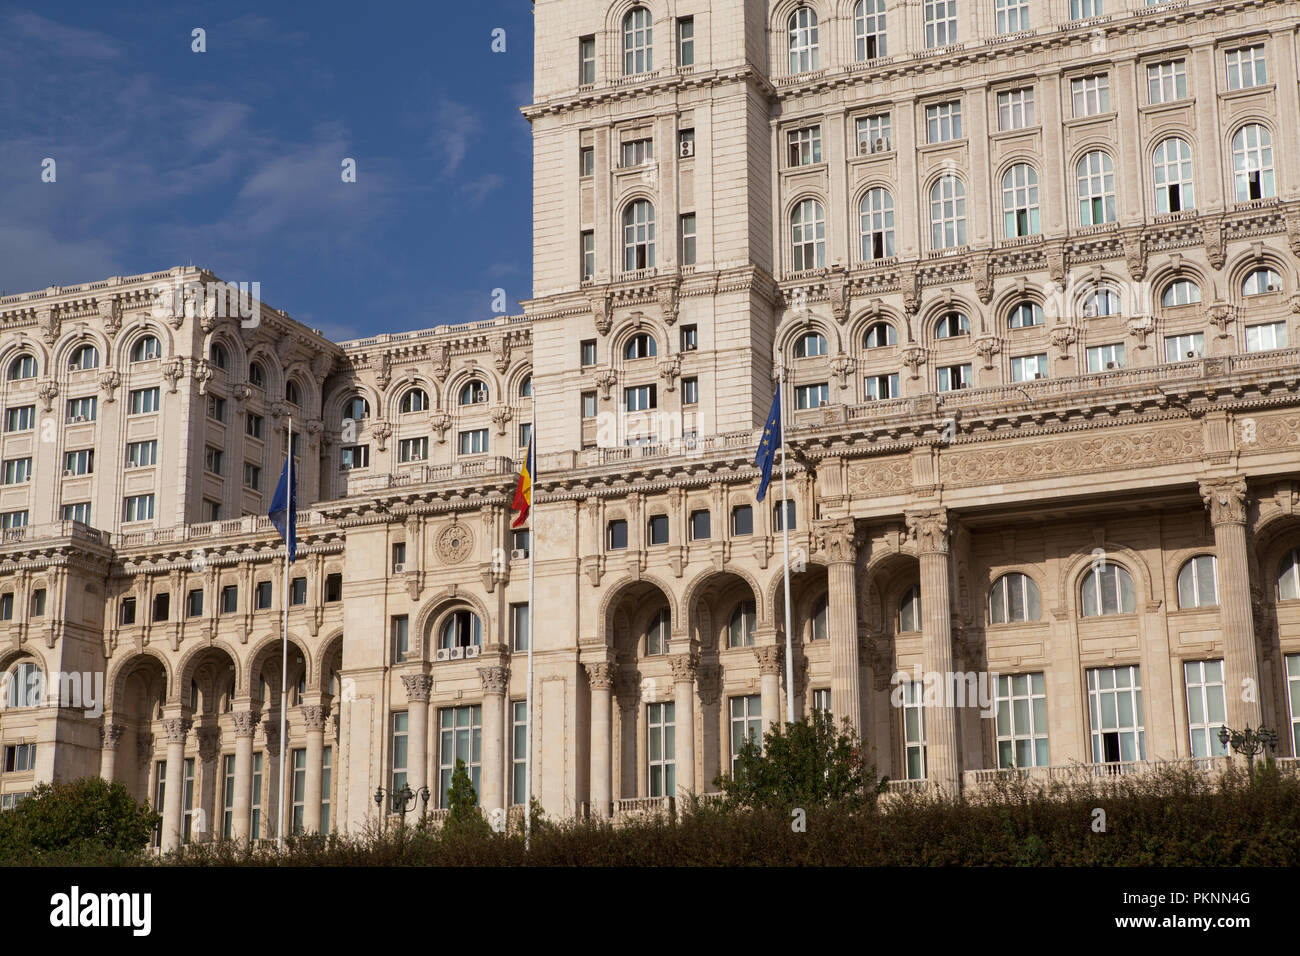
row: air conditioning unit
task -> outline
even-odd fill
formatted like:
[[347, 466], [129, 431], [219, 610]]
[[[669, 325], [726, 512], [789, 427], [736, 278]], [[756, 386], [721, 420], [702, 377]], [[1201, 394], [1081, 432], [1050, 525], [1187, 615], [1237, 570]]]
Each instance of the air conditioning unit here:
[[882, 152], [889, 151], [890, 145], [889, 139], [885, 137], [880, 137], [875, 140], [873, 147], [873, 152]]
[[1116, 364], [1113, 360], [1106, 363], [1106, 368], [1109, 370], [1116, 368]]
[[1193, 358], [1198, 357], [1198, 352], [1190, 350], [1186, 354], [1186, 358]]
[[690, 140], [684, 140], [679, 145], [679, 156], [682, 158], [690, 158], [695, 155], [694, 142]]
[[863, 137], [858, 140], [858, 155], [865, 155], [874, 152], [872, 141], [868, 138]]
[[399, 574], [405, 572], [405, 567], [403, 562], [397, 562], [393, 564], [393, 573]]
[[969, 387], [969, 383], [965, 382], [961, 382], [956, 385], [956, 389], [965, 389]]
[[455, 647], [448, 649], [448, 651], [450, 660], [459, 660], [463, 658], [464, 654], [464, 648], [460, 647]]
[[64, 470], [64, 477], [72, 477], [76, 475], [75, 469], [68, 468]]
[[529, 550], [525, 548], [523, 549], [512, 549], [511, 554], [512, 560], [520, 560], [527, 559], [529, 555]]
[[1043, 373], [1037, 372], [1033, 376], [1034, 380], [1042, 379], [1045, 377]]
[[451, 649], [445, 648], [436, 649], [435, 660], [438, 661], [446, 661], [450, 659]]
[[829, 401], [825, 399], [819, 399], [818, 407], [825, 407], [829, 405]]
[[481, 648], [476, 645], [472, 645], [463, 648], [465, 659], [477, 658], [479, 656]]
[[1266, 292], [1271, 293], [1279, 291], [1278, 287], [1272, 284], [1268, 284], [1266, 287]]
[[74, 417], [74, 421], [79, 423], [87, 420], [86, 416], [82, 415], [78, 415]]

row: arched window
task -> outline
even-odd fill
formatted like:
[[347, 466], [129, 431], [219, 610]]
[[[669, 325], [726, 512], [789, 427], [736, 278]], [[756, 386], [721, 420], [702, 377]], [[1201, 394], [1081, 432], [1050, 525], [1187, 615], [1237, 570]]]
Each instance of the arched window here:
[[1201, 291], [1198, 284], [1188, 279], [1178, 279], [1168, 285], [1164, 290], [1161, 297], [1161, 307], [1177, 307], [1201, 302]]
[[1285, 554], [1278, 566], [1278, 600], [1300, 600], [1300, 548], [1296, 548]]
[[1191, 608], [1217, 605], [1217, 561], [1215, 555], [1198, 555], [1186, 562], [1180, 570], [1177, 581], [1179, 608]]
[[989, 594], [989, 621], [993, 624], [1033, 621], [1039, 620], [1041, 614], [1039, 589], [1033, 579], [1023, 573], [1013, 572], [1001, 576], [994, 582]]
[[932, 245], [935, 250], [966, 245], [966, 217], [964, 185], [961, 179], [948, 173], [934, 183], [930, 191], [930, 218], [932, 234]]
[[69, 370], [74, 371], [82, 371], [97, 368], [99, 364], [99, 353], [95, 346], [87, 344], [77, 347], [73, 352], [69, 361]]
[[1020, 163], [1009, 168], [1003, 177], [1002, 187], [1005, 237], [1012, 238], [1040, 234], [1039, 190], [1036, 170], [1030, 164]]
[[445, 620], [439, 632], [439, 649], [461, 648], [482, 645], [481, 622], [478, 616], [469, 610], [461, 609], [453, 612]]
[[291, 379], [286, 381], [285, 390], [285, 401], [297, 405], [301, 405], [301, 395], [299, 386], [295, 380]]
[[1044, 324], [1044, 314], [1041, 306], [1032, 302], [1026, 302], [1017, 305], [1008, 318], [1008, 327], [1014, 329], [1040, 326]]
[[1281, 291], [1282, 283], [1279, 274], [1271, 268], [1263, 267], [1252, 270], [1242, 282], [1242, 292], [1243, 296], [1261, 295]]
[[354, 396], [346, 401], [343, 407], [343, 417], [346, 419], [359, 420], [368, 419], [370, 412], [368, 403], [362, 396]]
[[426, 411], [430, 405], [427, 393], [421, 388], [416, 387], [407, 390], [402, 397], [400, 404], [400, 413], [407, 413]]
[[471, 379], [460, 389], [458, 397], [458, 404], [462, 406], [484, 403], [488, 401], [488, 389], [485, 383], [478, 379]]
[[755, 602], [747, 601], [737, 605], [730, 618], [728, 626], [728, 647], [740, 647], [753, 646], [755, 642], [756, 612]]
[[800, 6], [790, 17], [788, 21], [789, 73], [796, 74], [818, 69], [819, 64], [818, 19], [815, 12], [810, 7]]
[[813, 604], [811, 637], [812, 641], [828, 639], [828, 597], [824, 594]]
[[650, 11], [644, 7], [636, 7], [627, 13], [623, 20], [623, 75], [634, 75], [651, 71], [653, 67], [653, 29]]
[[1082, 310], [1085, 317], [1101, 317], [1119, 314], [1120, 310], [1120, 300], [1117, 291], [1109, 286], [1100, 286], [1084, 294]]
[[520, 384], [519, 389], [519, 397], [524, 398], [530, 398], [532, 395], [532, 384], [531, 375], [527, 375]]
[[637, 333], [630, 338], [624, 348], [623, 355], [625, 360], [632, 360], [653, 357], [657, 355], [657, 347], [656, 340], [650, 335], [646, 333]]
[[887, 41], [885, 0], [859, 0], [854, 9], [855, 58], [859, 62], [887, 56]]
[[670, 632], [670, 618], [669, 611], [665, 608], [660, 611], [651, 619], [646, 632], [646, 656], [667, 654], [668, 643]]
[[1181, 138], [1171, 137], [1159, 142], [1153, 154], [1153, 165], [1156, 194], [1156, 213], [1167, 213], [1190, 209], [1195, 207], [1193, 180], [1192, 152], [1189, 144]]
[[146, 335], [136, 342], [130, 353], [130, 362], [135, 363], [160, 358], [161, 354], [161, 344], [159, 339], [152, 335]]
[[655, 212], [653, 204], [647, 200], [641, 199], [628, 204], [622, 216], [624, 237], [624, 271], [634, 271], [655, 267]]
[[808, 332], [796, 339], [794, 347], [794, 358], [807, 358], [824, 356], [828, 354], [828, 346], [826, 338], [821, 334], [814, 332]]
[[897, 345], [897, 331], [891, 323], [880, 321], [872, 324], [864, 332], [863, 346], [868, 349]]
[[1113, 222], [1116, 218], [1115, 188], [1112, 158], [1104, 151], [1093, 151], [1086, 154], [1077, 165], [1076, 178], [1080, 226], [1090, 226]]
[[263, 365], [259, 362], [253, 361], [249, 367], [249, 384], [265, 389], [266, 378]]
[[903, 595], [899, 603], [899, 632], [913, 632], [921, 630], [921, 598], [919, 584], [914, 584]]
[[1135, 612], [1135, 597], [1132, 579], [1128, 571], [1119, 565], [1103, 563], [1091, 569], [1084, 578], [1081, 589], [1082, 613], [1085, 617]]
[[10, 363], [7, 374], [7, 379], [11, 381], [30, 379], [35, 377], [37, 373], [37, 366], [35, 357], [27, 352], [18, 356]]
[[228, 353], [226, 349], [222, 344], [215, 342], [211, 344], [209, 352], [209, 360], [212, 365], [219, 369], [224, 370], [228, 369]]
[[7, 705], [11, 707], [31, 707], [40, 706], [44, 697], [44, 673], [36, 662], [28, 660], [20, 662], [7, 673], [8, 682]]
[[805, 199], [796, 206], [791, 217], [791, 230], [793, 249], [793, 269], [795, 272], [825, 267], [825, 232], [824, 211], [821, 203], [813, 199]]
[[953, 311], [942, 315], [936, 324], [935, 338], [947, 338], [966, 335], [970, 335], [970, 322], [968, 317], [963, 313]]
[[1247, 124], [1237, 131], [1232, 140], [1233, 163], [1236, 201], [1241, 202], [1275, 197], [1273, 157], [1270, 132], [1260, 124]]
[[859, 203], [862, 261], [869, 261], [892, 257], [895, 253], [894, 230], [894, 205], [892, 194], [885, 188], [878, 187], [868, 190]]

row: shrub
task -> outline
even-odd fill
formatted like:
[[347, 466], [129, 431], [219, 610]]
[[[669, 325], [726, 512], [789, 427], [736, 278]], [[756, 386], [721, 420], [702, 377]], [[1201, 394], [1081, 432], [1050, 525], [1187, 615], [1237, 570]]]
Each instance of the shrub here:
[[62, 860], [126, 862], [144, 849], [161, 818], [149, 807], [136, 801], [123, 784], [110, 784], [98, 778], [84, 778], [73, 782], [37, 785], [30, 796], [0, 815], [0, 863], [36, 862], [45, 857]]
[[454, 770], [448, 795], [448, 815], [443, 827], [443, 837], [460, 838], [492, 835], [491, 826], [484, 817], [478, 805], [478, 798], [469, 776], [464, 761], [458, 758]]

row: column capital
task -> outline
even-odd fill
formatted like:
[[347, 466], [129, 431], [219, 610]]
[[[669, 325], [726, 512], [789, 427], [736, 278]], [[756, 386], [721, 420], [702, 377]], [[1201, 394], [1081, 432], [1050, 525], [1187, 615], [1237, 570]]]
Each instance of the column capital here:
[[587, 673], [590, 685], [593, 690], [611, 690], [614, 682], [614, 665], [608, 662], [597, 662], [584, 664]]
[[852, 518], [830, 520], [816, 525], [814, 531], [819, 548], [825, 552], [831, 564], [845, 563], [852, 564], [856, 562], [857, 551], [861, 543], [861, 537], [858, 532], [856, 521]]
[[183, 744], [192, 725], [192, 719], [184, 717], [164, 719], [162, 723], [168, 744], [181, 743]]
[[270, 718], [263, 724], [263, 728], [268, 751], [269, 759], [278, 759], [278, 755], [280, 738], [280, 730], [278, 717]]
[[433, 683], [432, 674], [413, 674], [401, 676], [408, 700], [428, 703], [430, 699]]
[[306, 730], [323, 732], [327, 723], [329, 708], [322, 705], [306, 705], [301, 708]]
[[757, 647], [754, 650], [759, 666], [760, 674], [781, 676], [784, 654], [784, 646], [777, 644], [771, 644]]
[[210, 763], [216, 760], [220, 753], [221, 733], [218, 727], [213, 726], [200, 728], [196, 731], [199, 747], [199, 755], [202, 763]]
[[1202, 480], [1200, 484], [1200, 492], [1203, 500], [1210, 511], [1212, 525], [1245, 525], [1247, 518], [1248, 502], [1246, 481], [1241, 475], [1223, 478]]
[[932, 510], [905, 512], [907, 530], [915, 537], [919, 554], [936, 553], [946, 554], [949, 550], [949, 529], [947, 509], [940, 508]]
[[240, 738], [250, 738], [254, 736], [260, 717], [260, 712], [256, 710], [235, 711], [232, 715], [235, 725], [235, 737]]
[[693, 683], [698, 662], [696, 656], [690, 653], [674, 655], [669, 660], [674, 684], [687, 683]]
[[478, 667], [478, 672], [484, 693], [490, 695], [504, 695], [508, 688], [510, 669], [506, 666]]
[[114, 723], [106, 723], [100, 730], [102, 745], [103, 750], [115, 751], [124, 732], [124, 727]]

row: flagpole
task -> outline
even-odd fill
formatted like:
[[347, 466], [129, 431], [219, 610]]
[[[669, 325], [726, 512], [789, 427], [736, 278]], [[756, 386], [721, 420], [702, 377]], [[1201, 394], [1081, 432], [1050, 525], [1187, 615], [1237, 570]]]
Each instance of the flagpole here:
[[526, 799], [524, 817], [525, 850], [529, 850], [531, 837], [531, 810], [533, 787], [532, 753], [533, 749], [533, 712], [534, 640], [533, 623], [534, 619], [535, 559], [537, 544], [536, 476], [537, 446], [535, 392], [535, 384], [530, 390], [531, 416], [529, 448], [526, 452], [525, 468], [529, 469], [529, 568], [527, 673], [526, 696]]
[[785, 651], [787, 697], [787, 723], [794, 723], [794, 695], [792, 641], [790, 575], [789, 536], [788, 532], [789, 516], [787, 503], [786, 464], [788, 453], [785, 437], [785, 408], [783, 352], [778, 352], [778, 394], [780, 398], [779, 420], [780, 428], [782, 500], [780, 506], [783, 541], [784, 563], [784, 599]]
[[293, 512], [295, 505], [292, 444], [292, 417], [288, 417], [287, 464], [285, 538], [285, 555], [283, 585], [282, 661], [280, 713], [278, 807], [277, 838], [277, 852], [282, 854], [284, 842], [286, 725], [287, 721], [287, 689], [288, 623], [290, 575], [290, 550], [296, 516]]

